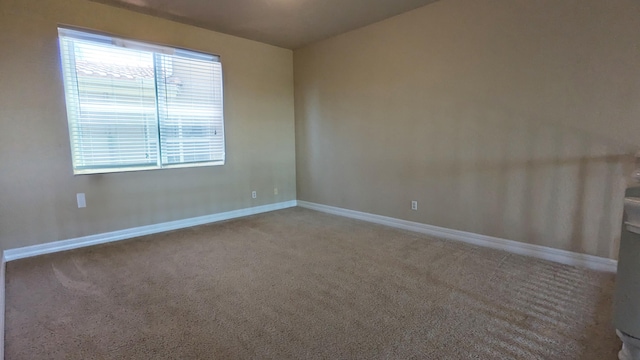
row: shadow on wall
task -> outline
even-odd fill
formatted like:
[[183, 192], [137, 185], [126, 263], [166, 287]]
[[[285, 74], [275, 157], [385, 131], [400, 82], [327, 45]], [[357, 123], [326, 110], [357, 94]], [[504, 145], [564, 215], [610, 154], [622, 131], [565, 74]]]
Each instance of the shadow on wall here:
[[[607, 146], [593, 137], [576, 130], [538, 124], [532, 126], [524, 122], [513, 124], [483, 124], [477, 122], [464, 124], [453, 137], [458, 146], [448, 147], [453, 153], [449, 158], [445, 155], [434, 161], [427, 157], [424, 166], [428, 197], [437, 201], [436, 209], [448, 209], [467, 221], [463, 224], [448, 217], [441, 211], [434, 210], [428, 215], [445, 226], [515, 240], [577, 252], [616, 258], [619, 242], [625, 183], [624, 179], [634, 158], [629, 154], [622, 153], [619, 146]], [[445, 145], [441, 151], [436, 150], [435, 154], [444, 154]], [[448, 203], [454, 203], [452, 210]]]
[[[438, 164], [433, 163], [425, 164], [425, 169], [429, 174], [426, 180], [448, 185], [450, 191], [439, 193], [434, 191], [430, 197], [443, 206], [435, 206], [440, 209], [447, 207], [446, 202], [457, 203], [457, 213], [468, 222], [463, 225], [463, 230], [482, 233], [546, 246], [557, 247], [573, 251], [611, 257], [616, 257], [620, 238], [620, 227], [625, 186], [623, 178], [632, 159], [631, 155], [602, 155], [592, 156], [521, 160], [523, 161], [506, 160], [502, 162], [480, 161], [462, 161]], [[454, 220], [441, 218], [450, 227], [455, 227]], [[434, 212], [434, 218], [442, 215]]]
[[[316, 92], [309, 88], [306, 98], [299, 102], [301, 111], [298, 119], [299, 185], [300, 199], [439, 226], [604, 257], [617, 258], [626, 175], [630, 172], [633, 159], [631, 146], [568, 125], [548, 114], [548, 119], [534, 119], [530, 116], [514, 116], [508, 112], [521, 113], [512, 105], [494, 103], [488, 108], [504, 110], [487, 111], [486, 100], [454, 106], [451, 97], [443, 96], [426, 102], [418, 96], [414, 98], [392, 98], [379, 102], [364, 88], [340, 93]], [[421, 208], [416, 213], [409, 210], [409, 200], [418, 200]], [[348, 107], [347, 103], [362, 103], [365, 98], [370, 107]]]

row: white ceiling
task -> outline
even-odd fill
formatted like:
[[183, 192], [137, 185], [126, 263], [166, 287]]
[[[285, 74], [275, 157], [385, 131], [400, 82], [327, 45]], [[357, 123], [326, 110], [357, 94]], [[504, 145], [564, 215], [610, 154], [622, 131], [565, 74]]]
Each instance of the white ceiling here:
[[144, 13], [213, 30], [278, 46], [293, 49], [388, 18], [431, 3], [437, 0], [92, 0], [94, 1], [125, 8]]

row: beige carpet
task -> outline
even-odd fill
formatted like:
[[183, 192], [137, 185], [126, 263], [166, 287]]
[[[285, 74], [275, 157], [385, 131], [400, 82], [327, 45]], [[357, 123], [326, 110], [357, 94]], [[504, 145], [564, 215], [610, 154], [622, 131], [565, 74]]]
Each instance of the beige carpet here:
[[448, 241], [296, 208], [251, 217], [9, 263], [7, 268], [6, 359], [486, 359], [615, 359], [619, 343], [610, 322], [614, 276]]

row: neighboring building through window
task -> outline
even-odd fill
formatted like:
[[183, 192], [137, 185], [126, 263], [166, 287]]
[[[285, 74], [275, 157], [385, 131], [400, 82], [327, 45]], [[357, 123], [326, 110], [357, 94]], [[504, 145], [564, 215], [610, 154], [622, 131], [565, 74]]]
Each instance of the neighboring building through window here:
[[59, 36], [74, 173], [81, 174], [225, 164], [222, 69], [219, 57], [208, 54], [133, 41], [59, 27]]

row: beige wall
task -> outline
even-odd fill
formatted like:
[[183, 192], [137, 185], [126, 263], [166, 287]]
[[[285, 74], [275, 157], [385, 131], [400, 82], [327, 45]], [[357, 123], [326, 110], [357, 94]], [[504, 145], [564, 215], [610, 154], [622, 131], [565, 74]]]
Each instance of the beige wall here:
[[[640, 144], [640, 4], [637, 0], [444, 0], [420, 9], [295, 51], [294, 60], [298, 199], [530, 243], [606, 257], [616, 257], [622, 211], [624, 179], [631, 157]], [[410, 211], [410, 200], [419, 200], [419, 211]]]
[[[293, 103], [293, 68], [291, 51], [82, 0], [1, 0], [0, 5], [0, 162], [0, 250], [198, 216], [296, 199]], [[226, 144], [227, 162], [225, 166], [97, 175], [73, 176], [57, 43], [57, 24], [65, 24], [89, 28], [122, 36], [214, 53], [221, 56], [225, 82]], [[75, 193], [86, 192], [88, 208], [77, 209]], [[258, 200], [251, 200], [251, 190], [258, 191]], [[274, 195], [274, 187], [279, 188], [279, 195]]]
[[[296, 51], [294, 66], [290, 51], [82, 0], [4, 0], [0, 2], [0, 198], [0, 250], [296, 199], [296, 154], [299, 199], [590, 254], [615, 257], [621, 214], [623, 175], [629, 171], [630, 154], [640, 146], [640, 4], [634, 0], [446, 0], [388, 20]], [[58, 54], [56, 25], [62, 24], [86, 27], [127, 37], [221, 54], [225, 73], [227, 164], [221, 167], [181, 169], [73, 177]], [[87, 193], [88, 209], [76, 209], [75, 193]], [[295, 70], [296, 130], [294, 142], [292, 66]], [[419, 200], [419, 211], [409, 211], [409, 201]], [[250, 200], [250, 190], [258, 190], [259, 199]]]

